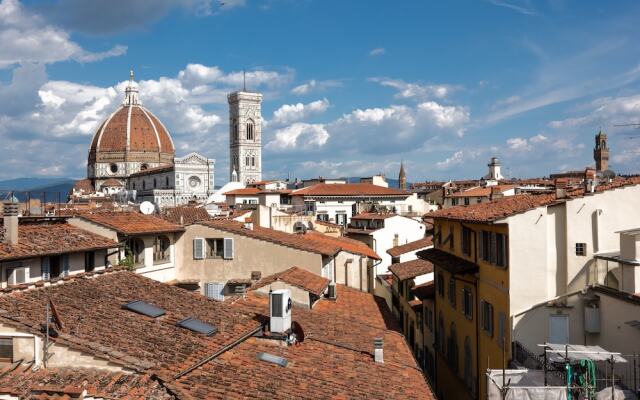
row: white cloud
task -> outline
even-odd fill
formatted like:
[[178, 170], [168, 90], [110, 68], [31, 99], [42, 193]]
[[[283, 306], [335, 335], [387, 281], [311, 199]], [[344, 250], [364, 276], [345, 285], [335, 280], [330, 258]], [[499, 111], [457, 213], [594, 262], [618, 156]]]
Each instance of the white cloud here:
[[529, 0], [510, 1], [502, 0], [489, 0], [490, 3], [496, 6], [506, 8], [524, 15], [533, 16], [538, 14], [533, 8]]
[[290, 92], [296, 95], [304, 95], [315, 92], [321, 92], [327, 89], [340, 86], [343, 84], [339, 81], [335, 80], [317, 80], [313, 79], [304, 83], [293, 88]]
[[380, 77], [369, 78], [370, 81], [375, 82], [383, 86], [393, 88], [397, 90], [395, 97], [402, 99], [410, 99], [414, 98], [421, 99], [442, 99], [448, 97], [454, 92], [459, 89], [459, 87], [445, 84], [435, 85], [429, 85], [414, 83], [409, 83], [402, 80]]
[[383, 55], [386, 53], [386, 49], [382, 47], [378, 47], [371, 50], [370, 49], [369, 55], [372, 56], [378, 56]]
[[329, 101], [326, 99], [319, 100], [306, 104], [301, 103], [293, 104], [286, 104], [282, 106], [274, 112], [274, 118], [269, 122], [271, 123], [284, 125], [285, 124], [289, 124], [293, 122], [302, 120], [312, 115], [324, 113], [330, 105]]
[[465, 125], [469, 122], [470, 116], [469, 112], [465, 107], [457, 106], [444, 106], [432, 101], [422, 103], [417, 105], [419, 114], [424, 116], [433, 122], [438, 127], [444, 129], [450, 129], [455, 131], [458, 136], [463, 136], [465, 129]]
[[447, 158], [443, 161], [436, 162], [436, 168], [440, 170], [446, 170], [450, 169], [454, 166], [462, 164], [465, 160], [465, 155], [464, 151], [460, 150], [454, 153], [454, 154]]
[[562, 129], [584, 127], [593, 127], [597, 125], [608, 126], [633, 122], [638, 122], [638, 117], [640, 114], [640, 95], [631, 95], [633, 96], [613, 97], [604, 97], [596, 99], [579, 108], [588, 110], [586, 114], [581, 116], [569, 118], [562, 120], [555, 120], [550, 122], [549, 126], [555, 129]]
[[71, 59], [81, 62], [94, 62], [108, 57], [119, 56], [126, 52], [126, 46], [117, 46], [105, 52], [93, 53], [86, 50], [70, 39], [69, 33], [45, 21], [41, 16], [30, 13], [16, 0], [3, 0], [0, 4], [0, 55], [0, 68], [5, 68], [14, 64], [35, 63], [53, 63]]
[[275, 132], [275, 138], [266, 145], [266, 149], [277, 150], [293, 150], [297, 151], [315, 149], [319, 148], [325, 145], [330, 136], [323, 124], [295, 123], [287, 127], [280, 129]]
[[[518, 137], [510, 138], [506, 141], [509, 149], [516, 151], [528, 151], [532, 150], [533, 146], [539, 144], [548, 143], [549, 141], [548, 137], [541, 134], [536, 135], [528, 138]], [[559, 145], [559, 141], [554, 144]]]

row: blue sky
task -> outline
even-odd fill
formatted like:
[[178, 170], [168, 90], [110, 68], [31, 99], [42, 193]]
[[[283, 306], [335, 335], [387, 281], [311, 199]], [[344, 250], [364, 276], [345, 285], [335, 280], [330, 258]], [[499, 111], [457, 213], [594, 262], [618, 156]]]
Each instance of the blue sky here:
[[510, 176], [531, 177], [592, 165], [593, 135], [601, 128], [610, 134], [611, 168], [624, 173], [639, 173], [640, 139], [629, 138], [640, 131], [613, 125], [640, 121], [640, 40], [637, 26], [640, 4], [631, 1], [493, 0], [457, 1], [234, 0], [141, 0], [137, 1], [57, 0], [38, 1], [0, 0], [0, 156], [5, 162], [0, 179], [28, 176], [84, 177], [88, 145], [98, 124], [118, 106], [130, 66], [135, 69], [143, 103], [164, 121], [172, 134], [179, 156], [194, 150], [216, 159], [216, 183], [224, 183], [228, 176], [228, 132], [225, 94], [240, 87], [243, 68], [247, 71], [248, 87], [264, 93], [263, 161], [265, 178], [385, 174], [394, 178], [403, 159], [411, 181], [482, 177], [490, 156], [500, 156]]

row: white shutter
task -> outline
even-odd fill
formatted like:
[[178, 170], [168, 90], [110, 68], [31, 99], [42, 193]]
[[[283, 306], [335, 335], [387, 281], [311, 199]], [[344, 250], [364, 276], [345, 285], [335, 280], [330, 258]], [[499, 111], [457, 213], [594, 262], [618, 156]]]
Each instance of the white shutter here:
[[69, 274], [69, 256], [68, 254], [64, 254], [62, 257], [63, 271], [63, 276], [68, 276]]
[[42, 260], [42, 279], [46, 281], [50, 279], [50, 261], [49, 257], [43, 257]]
[[196, 259], [204, 259], [204, 250], [205, 252], [204, 245], [204, 239], [202, 238], [195, 238], [193, 241], [193, 258]]
[[234, 257], [234, 239], [232, 238], [224, 238], [224, 259], [233, 259]]

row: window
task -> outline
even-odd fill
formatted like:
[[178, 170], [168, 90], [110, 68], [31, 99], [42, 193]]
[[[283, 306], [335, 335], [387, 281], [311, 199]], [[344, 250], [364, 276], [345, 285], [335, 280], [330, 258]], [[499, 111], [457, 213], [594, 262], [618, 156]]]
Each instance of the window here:
[[247, 156], [245, 158], [245, 164], [246, 166], [250, 166], [250, 158], [251, 157]]
[[449, 301], [452, 307], [455, 308], [456, 306], [456, 288], [455, 279], [450, 277], [449, 282], [449, 294], [448, 292], [449, 297]]
[[452, 204], [453, 206], [457, 206], [458, 204], [458, 198], [452, 198]]
[[116, 172], [117, 174], [118, 169], [118, 165], [116, 164], [110, 164], [110, 172], [115, 174]]
[[206, 239], [207, 249], [207, 253], [206, 258], [224, 258], [224, 239], [219, 238], [217, 239]]
[[464, 205], [469, 205], [469, 199], [470, 198], [466, 197], [464, 199]]
[[472, 353], [470, 339], [467, 335], [464, 342], [464, 382], [468, 388], [472, 388], [473, 384], [472, 361]]
[[495, 238], [496, 236], [496, 265], [504, 267], [507, 265], [507, 250], [506, 248], [507, 244], [506, 239], [506, 235], [500, 233], [496, 233]]
[[472, 230], [468, 228], [463, 226], [462, 229], [461, 239], [462, 241], [461, 247], [462, 249], [462, 253], [468, 256], [472, 255], [471, 254], [471, 244]]
[[256, 166], [255, 157], [251, 157], [251, 166], [254, 167]]
[[248, 122], [246, 125], [246, 139], [249, 140], [253, 141], [255, 136], [254, 135], [254, 126], [253, 122]]
[[12, 362], [13, 360], [13, 340], [12, 338], [2, 337], [4, 338], [0, 338], [0, 360], [3, 361], [7, 361]]
[[501, 348], [505, 345], [505, 351], [507, 347], [506, 338], [506, 316], [504, 313], [500, 312], [498, 318], [498, 343]]
[[317, 220], [319, 221], [328, 222], [329, 220], [329, 215], [325, 213], [322, 213], [317, 215]]
[[159, 236], [155, 238], [153, 256], [154, 263], [167, 262], [170, 260], [170, 241], [168, 237], [164, 236]]
[[95, 268], [95, 252], [88, 251], [84, 253], [84, 266], [85, 272], [93, 271]]
[[458, 348], [456, 330], [455, 323], [452, 322], [450, 326], [450, 331], [448, 339], [447, 348], [447, 357], [449, 364], [454, 372], [458, 372]]
[[6, 269], [7, 285], [16, 285], [21, 284], [26, 282], [26, 268], [21, 266], [9, 267]]
[[463, 310], [464, 314], [467, 318], [472, 319], [473, 315], [473, 296], [471, 290], [467, 287], [466, 286], [463, 290]]
[[429, 331], [433, 332], [433, 312], [431, 308], [427, 307], [426, 310], [426, 323], [429, 330]]
[[442, 274], [443, 273], [439, 273], [438, 272], [436, 282], [437, 280], [437, 290], [440, 296], [443, 297], [444, 297], [444, 278]]
[[508, 266], [508, 242], [507, 237], [505, 234], [486, 231], [481, 231], [481, 239], [478, 248], [481, 259], [489, 263], [504, 267]]
[[445, 349], [444, 342], [445, 344], [444, 333], [444, 322], [442, 312], [439, 313], [438, 327], [436, 333], [436, 340], [437, 348], [440, 352], [444, 353]]
[[131, 260], [135, 265], [144, 264], [144, 244], [142, 240], [138, 238], [128, 239], [125, 250], [125, 255], [127, 258], [131, 257]]
[[576, 256], [586, 256], [586, 243], [576, 243], [575, 246], [575, 250]]
[[481, 306], [481, 324], [482, 328], [489, 336], [493, 336], [493, 306], [489, 303], [485, 301], [482, 301]]
[[394, 234], [393, 245], [393, 247], [397, 247], [399, 244], [399, 236], [396, 232], [396, 234]]
[[233, 136], [235, 140], [235, 141], [239, 141], [239, 128], [237, 120], [234, 119], [233, 122]]

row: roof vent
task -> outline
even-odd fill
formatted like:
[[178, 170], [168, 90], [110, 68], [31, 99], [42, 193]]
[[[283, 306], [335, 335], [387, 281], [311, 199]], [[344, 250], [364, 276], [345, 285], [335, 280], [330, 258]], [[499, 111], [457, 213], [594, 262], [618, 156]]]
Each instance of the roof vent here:
[[176, 323], [177, 326], [199, 333], [203, 334], [207, 336], [211, 336], [219, 330], [214, 326], [192, 317], [187, 318], [182, 320]]
[[122, 308], [147, 316], [154, 318], [162, 316], [166, 314], [165, 310], [161, 308], [145, 302], [140, 300], [125, 303]]
[[267, 353], [261, 352], [257, 354], [259, 360], [271, 363], [278, 365], [282, 367], [286, 367], [289, 361], [284, 358]]
[[328, 286], [328, 298], [334, 300], [337, 298], [336, 287], [335, 282], [330, 282]]
[[18, 228], [19, 230], [18, 221], [19, 207], [17, 202], [9, 200], [4, 202], [3, 203], [3, 212], [4, 242], [15, 246], [18, 242]]
[[374, 341], [374, 359], [376, 363], [384, 363], [383, 354], [383, 338], [375, 338]]

